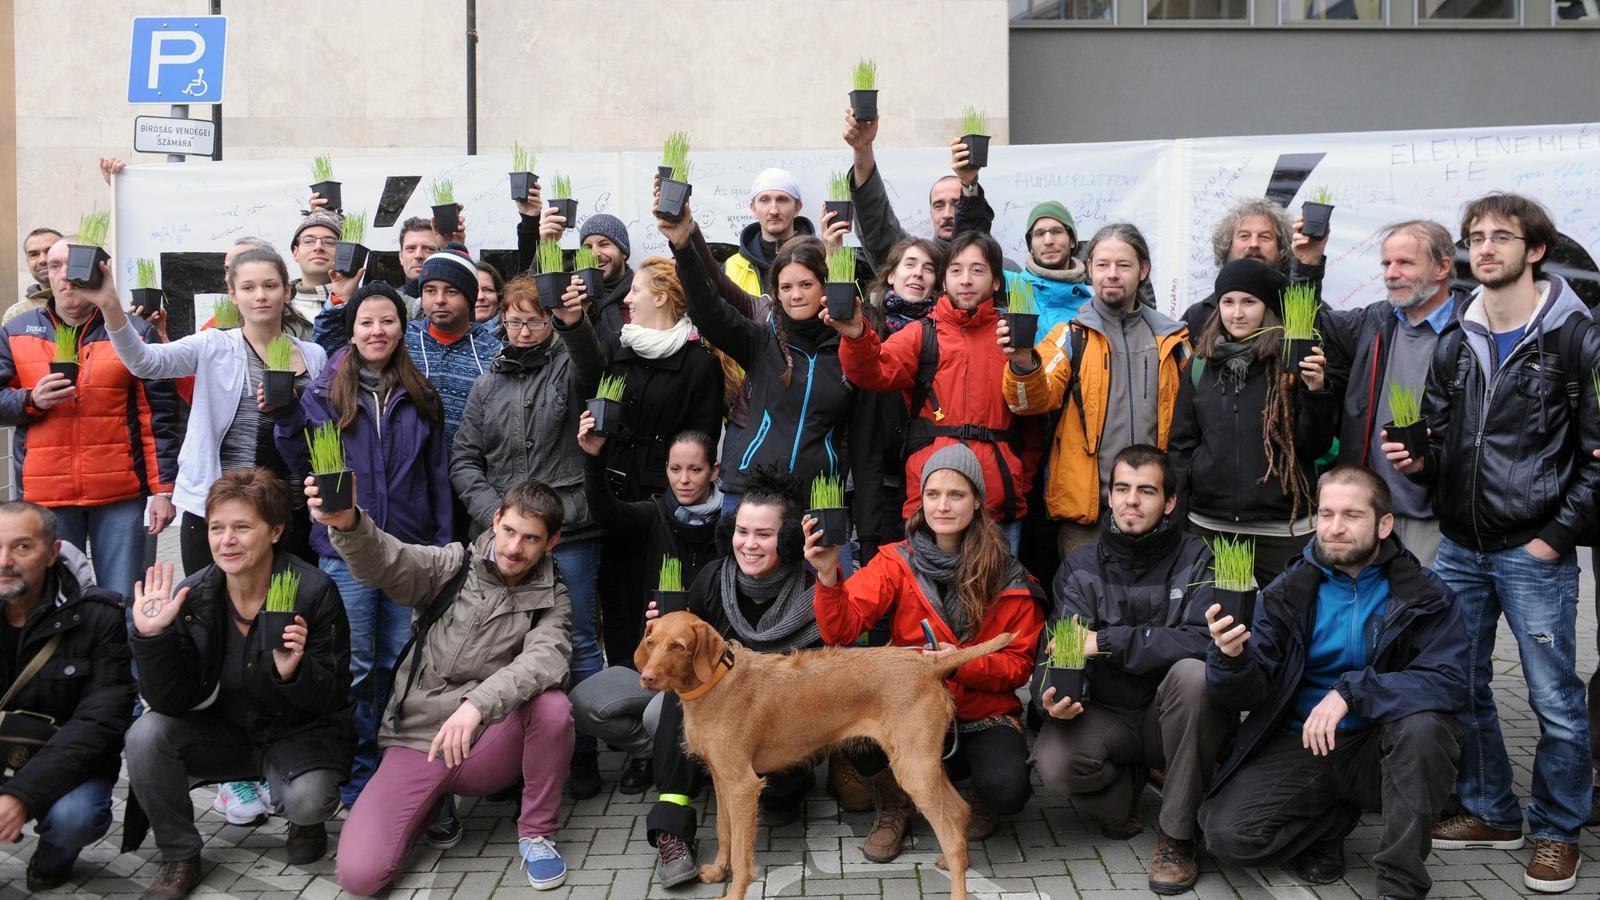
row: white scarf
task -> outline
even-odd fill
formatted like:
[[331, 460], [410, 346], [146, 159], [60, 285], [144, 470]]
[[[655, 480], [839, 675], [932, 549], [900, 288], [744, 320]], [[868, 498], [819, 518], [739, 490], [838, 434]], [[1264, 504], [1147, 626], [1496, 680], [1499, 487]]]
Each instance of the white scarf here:
[[672, 328], [666, 330], [647, 328], [632, 322], [623, 324], [620, 335], [621, 344], [630, 349], [639, 356], [648, 359], [662, 359], [677, 353], [686, 343], [691, 333], [692, 325], [688, 317], [681, 317]]

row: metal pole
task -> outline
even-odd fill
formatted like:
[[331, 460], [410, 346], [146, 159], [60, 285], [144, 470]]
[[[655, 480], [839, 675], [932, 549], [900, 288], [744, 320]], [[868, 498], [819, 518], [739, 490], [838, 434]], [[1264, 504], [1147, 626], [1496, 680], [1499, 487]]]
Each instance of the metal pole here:
[[[171, 107], [171, 116], [180, 119], [185, 119], [189, 118], [189, 104], [173, 104]], [[186, 158], [185, 154], [167, 154], [167, 162], [172, 163], [180, 163], [185, 162]]]
[[[221, 161], [223, 157], [223, 144], [222, 105], [220, 102], [212, 106], [211, 120], [214, 127], [214, 147], [212, 157], [213, 161]], [[221, 0], [210, 0], [210, 15], [221, 15]]]
[[466, 88], [467, 120], [466, 151], [468, 155], [476, 155], [477, 151], [477, 63], [476, 48], [478, 37], [476, 25], [476, 0], [466, 0]]

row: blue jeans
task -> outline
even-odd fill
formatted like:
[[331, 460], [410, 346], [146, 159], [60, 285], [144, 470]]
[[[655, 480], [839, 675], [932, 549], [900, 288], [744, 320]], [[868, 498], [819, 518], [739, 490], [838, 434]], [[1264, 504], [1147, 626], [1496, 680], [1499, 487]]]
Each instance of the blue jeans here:
[[131, 598], [133, 583], [143, 580], [145, 535], [144, 514], [147, 500], [140, 498], [99, 506], [69, 507], [52, 507], [58, 522], [58, 537], [90, 555], [97, 584]]
[[53, 873], [69, 870], [78, 857], [83, 847], [98, 840], [107, 833], [111, 824], [111, 791], [116, 778], [107, 776], [94, 776], [79, 784], [56, 801], [38, 820], [35, 826], [39, 841], [34, 857], [34, 865], [40, 870]]
[[1497, 624], [1502, 611], [1515, 637], [1532, 707], [1540, 725], [1527, 818], [1531, 838], [1575, 842], [1590, 808], [1590, 754], [1585, 687], [1575, 670], [1578, 570], [1575, 553], [1570, 552], [1553, 562], [1541, 561], [1520, 547], [1490, 553], [1476, 552], [1445, 537], [1440, 546], [1434, 570], [1455, 593], [1468, 630], [1471, 691], [1468, 708], [1460, 716], [1464, 746], [1458, 790], [1463, 809], [1494, 827], [1520, 831], [1524, 817], [1512, 788], [1513, 778], [1490, 685]]
[[[572, 606], [572, 650], [570, 686], [574, 687], [603, 669], [604, 661], [598, 638], [596, 592], [601, 556], [602, 541], [598, 539], [584, 539], [575, 541], [562, 541], [551, 551], [563, 582], [567, 586]], [[594, 737], [578, 735], [574, 752], [593, 752], [598, 748]]]
[[341, 788], [341, 802], [353, 804], [380, 762], [377, 735], [393, 686], [395, 669], [400, 654], [410, 636], [412, 610], [393, 601], [388, 596], [356, 581], [343, 559], [322, 557], [319, 566], [336, 584], [346, 611], [350, 629], [351, 694], [355, 704], [353, 722], [356, 733], [356, 751], [349, 779]]

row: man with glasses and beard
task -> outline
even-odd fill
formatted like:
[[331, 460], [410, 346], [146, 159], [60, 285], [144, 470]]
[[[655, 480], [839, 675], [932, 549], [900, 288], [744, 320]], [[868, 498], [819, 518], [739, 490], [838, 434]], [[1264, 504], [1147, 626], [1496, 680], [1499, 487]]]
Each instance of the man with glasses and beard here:
[[1300, 558], [1260, 593], [1251, 623], [1236, 623], [1215, 604], [1205, 613], [1213, 643], [1207, 654], [1207, 680], [1212, 699], [1229, 709], [1249, 712], [1197, 816], [1211, 854], [1228, 865], [1255, 866], [1277, 856], [1292, 857], [1294, 870], [1305, 881], [1329, 885], [1344, 876], [1343, 842], [1365, 809], [1384, 812], [1377, 850], [1371, 857], [1380, 898], [1422, 898], [1432, 885], [1426, 870], [1431, 826], [1452, 795], [1461, 740], [1455, 713], [1465, 707], [1468, 693], [1466, 625], [1446, 586], [1393, 539], [1389, 489], [1383, 479], [1363, 467], [1337, 466], [1319, 479], [1316, 536]]

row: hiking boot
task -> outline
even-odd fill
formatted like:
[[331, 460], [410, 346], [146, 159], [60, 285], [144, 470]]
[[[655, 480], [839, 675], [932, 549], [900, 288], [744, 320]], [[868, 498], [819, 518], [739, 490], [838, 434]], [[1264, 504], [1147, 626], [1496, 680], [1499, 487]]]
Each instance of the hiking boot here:
[[678, 837], [665, 832], [657, 832], [657, 842], [658, 858], [655, 871], [657, 880], [661, 886], [669, 888], [698, 879], [698, 870], [695, 860], [693, 848], [686, 842]]
[[1434, 825], [1432, 829], [1432, 849], [1437, 850], [1468, 849], [1472, 848], [1516, 850], [1524, 846], [1524, 837], [1520, 830], [1509, 830], [1492, 827], [1477, 817], [1467, 813], [1461, 813]]
[[1525, 886], [1536, 891], [1550, 893], [1564, 892], [1575, 886], [1580, 859], [1579, 848], [1577, 842], [1564, 842], [1543, 838], [1534, 840], [1533, 857], [1525, 870], [1524, 879]]
[[1130, 815], [1128, 819], [1118, 825], [1106, 825], [1101, 827], [1101, 834], [1108, 838], [1120, 840], [1127, 840], [1142, 833], [1143, 827], [1142, 819], [1136, 815]]
[[1199, 877], [1194, 840], [1181, 840], [1168, 836], [1158, 827], [1156, 844], [1148, 875], [1148, 888], [1155, 893], [1164, 895], [1183, 893], [1191, 888]]
[[69, 881], [72, 874], [73, 865], [70, 861], [63, 868], [56, 870], [48, 870], [37, 866], [37, 854], [27, 862], [25, 877], [26, 885], [29, 893], [39, 893], [52, 890], [61, 886]]
[[188, 896], [200, 883], [202, 878], [201, 857], [197, 855], [188, 859], [176, 861], [164, 861], [159, 868], [156, 881], [142, 894], [142, 900], [174, 900]]
[[998, 828], [998, 816], [976, 800], [971, 803], [971, 813], [967, 830], [967, 837], [969, 844], [982, 842], [994, 834]]
[[229, 824], [239, 826], [250, 826], [262, 823], [267, 817], [271, 801], [264, 782], [239, 781], [219, 784], [212, 806], [213, 810], [223, 815]]
[[1346, 870], [1342, 839], [1315, 841], [1293, 859], [1293, 868], [1297, 876], [1303, 881], [1324, 885], [1334, 883], [1342, 879]]
[[1587, 826], [1593, 826], [1600, 825], [1600, 786], [1596, 786], [1591, 789], [1591, 807], [1587, 818], [1584, 824]]
[[871, 793], [876, 815], [871, 829], [861, 847], [863, 855], [870, 861], [884, 863], [894, 860], [902, 851], [905, 837], [909, 829], [912, 806], [910, 799], [899, 786], [891, 769], [886, 768], [865, 782]]
[[593, 798], [601, 792], [602, 784], [599, 769], [597, 751], [573, 753], [568, 778], [568, 787], [574, 799], [579, 800]]
[[629, 759], [620, 778], [618, 788], [619, 792], [625, 795], [636, 795], [645, 793], [653, 784], [653, 760], [648, 757]]
[[287, 862], [292, 865], [304, 866], [321, 859], [327, 850], [328, 838], [325, 824], [319, 822], [313, 825], [301, 826], [292, 823], [288, 826], [285, 843]]
[[829, 770], [826, 786], [827, 792], [836, 799], [840, 808], [845, 811], [856, 812], [874, 809], [875, 802], [873, 789], [862, 777], [844, 754], [835, 753], [829, 756]]

